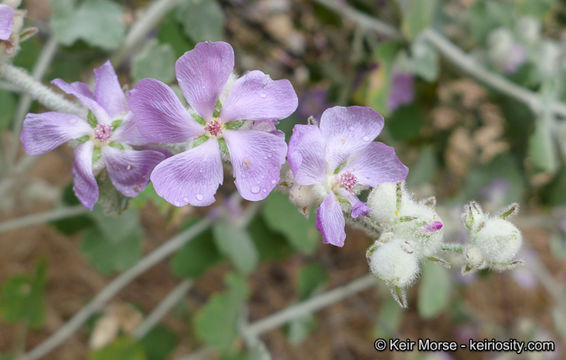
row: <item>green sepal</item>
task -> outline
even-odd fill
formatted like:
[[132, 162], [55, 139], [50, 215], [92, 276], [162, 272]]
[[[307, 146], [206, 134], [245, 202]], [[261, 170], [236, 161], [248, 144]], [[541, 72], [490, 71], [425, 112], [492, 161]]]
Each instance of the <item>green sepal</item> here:
[[116, 120], [112, 122], [112, 126], [113, 130], [115, 130], [121, 125], [123, 121], [122, 119], [117, 119], [119, 120]]
[[193, 148], [198, 146], [202, 144], [203, 143], [208, 140], [208, 137], [205, 135], [203, 135], [193, 140], [192, 146]]
[[195, 113], [196, 114], [192, 114], [192, 116], [195, 120], [196, 121], [200, 124], [202, 125], [206, 125], [206, 121], [199, 115]]
[[93, 150], [92, 162], [93, 164], [100, 160], [102, 155], [101, 153], [101, 149], [97, 147], [96, 146]]
[[98, 120], [97, 120], [95, 115], [94, 114], [90, 109], [88, 112], [87, 119], [87, 121], [92, 128], [95, 128], [98, 124]]
[[225, 128], [229, 130], [234, 130], [238, 129], [242, 127], [245, 121], [246, 120], [238, 120], [234, 121], [228, 122], [224, 124]]
[[217, 118], [220, 114], [222, 110], [222, 105], [220, 101], [218, 100], [215, 106], [213, 113], [213, 117]]
[[338, 174], [346, 165], [346, 162], [341, 163], [339, 166], [338, 166], [334, 172], [334, 174]]
[[80, 137], [75, 140], [79, 142], [81, 143], [84, 143], [90, 139], [90, 136], [89, 135], [85, 135], [85, 136]]
[[221, 138], [222, 139], [218, 139], [218, 143], [221, 151], [222, 153], [228, 156], [229, 154], [229, 152], [225, 139]]
[[108, 145], [114, 148], [121, 149], [119, 150], [124, 150], [125, 148], [121, 143], [115, 142], [110, 142]]

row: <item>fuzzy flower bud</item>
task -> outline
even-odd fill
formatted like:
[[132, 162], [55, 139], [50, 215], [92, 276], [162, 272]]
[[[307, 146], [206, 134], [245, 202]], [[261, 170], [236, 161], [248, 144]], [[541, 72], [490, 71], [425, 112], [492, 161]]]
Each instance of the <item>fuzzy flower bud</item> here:
[[416, 279], [420, 272], [419, 264], [417, 256], [413, 253], [409, 253], [402, 246], [403, 242], [399, 238], [385, 243], [377, 241], [366, 251], [366, 256], [371, 272], [384, 281], [390, 286], [394, 286], [400, 288], [405, 288], [411, 285]]
[[427, 206], [422, 203], [411, 201], [402, 205], [400, 213], [400, 221], [396, 227], [396, 231], [400, 236], [405, 237], [419, 257], [428, 257], [434, 255], [440, 248], [443, 238], [443, 223], [433, 207]]
[[466, 206], [462, 219], [465, 225], [470, 232], [470, 243], [464, 250], [464, 255], [466, 260], [466, 264], [463, 270], [464, 273], [485, 268], [491, 268], [497, 270], [503, 270], [508, 269], [520, 263], [515, 259], [521, 247], [522, 241], [522, 237], [521, 233], [517, 227], [506, 219], [518, 212], [519, 206], [515, 203], [510, 205], [501, 211], [498, 217], [491, 217], [484, 213], [476, 202], [472, 202]]
[[502, 219], [490, 219], [486, 221], [485, 226], [472, 237], [472, 241], [482, 252], [489, 263], [504, 263], [512, 261], [518, 253], [522, 243], [522, 237], [520, 231], [511, 223]]

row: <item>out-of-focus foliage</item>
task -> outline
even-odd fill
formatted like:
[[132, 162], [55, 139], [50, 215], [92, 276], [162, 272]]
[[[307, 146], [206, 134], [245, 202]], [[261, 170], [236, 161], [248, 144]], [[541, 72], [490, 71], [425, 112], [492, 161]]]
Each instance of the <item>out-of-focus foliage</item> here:
[[93, 46], [108, 50], [117, 48], [121, 43], [124, 37], [125, 31], [125, 26], [123, 22], [123, 16], [122, 7], [115, 3], [109, 0], [86, 0], [78, 5], [76, 0], [53, 0], [51, 3], [54, 11], [54, 15], [51, 20], [51, 25], [55, 35], [60, 43], [64, 45], [71, 45], [80, 39]]
[[12, 323], [16, 322], [20, 323], [24, 323], [34, 328], [41, 327], [45, 320], [46, 308], [44, 296], [44, 291], [46, 283], [47, 269], [47, 265], [43, 260], [37, 264], [34, 275], [20, 275], [12, 277], [2, 284], [0, 296], [0, 316], [3, 321]]

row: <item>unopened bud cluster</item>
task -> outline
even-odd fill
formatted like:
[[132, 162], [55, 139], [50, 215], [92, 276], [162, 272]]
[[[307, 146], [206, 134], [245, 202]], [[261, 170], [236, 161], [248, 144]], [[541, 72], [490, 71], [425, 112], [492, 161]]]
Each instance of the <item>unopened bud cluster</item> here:
[[434, 257], [440, 248], [443, 238], [443, 224], [435, 209], [435, 199], [431, 198], [416, 202], [406, 190], [403, 183], [383, 183], [374, 188], [368, 197], [369, 217], [383, 228], [381, 236], [367, 251], [366, 255], [371, 272], [384, 281], [390, 288], [394, 297], [402, 306], [406, 307], [405, 289], [414, 283], [420, 273], [420, 262], [427, 260], [431, 260], [444, 263], [444, 261]]
[[466, 273], [487, 268], [500, 271], [509, 269], [521, 263], [516, 257], [522, 243], [522, 235], [518, 228], [507, 219], [518, 212], [519, 206], [515, 203], [510, 205], [506, 208], [497, 216], [492, 216], [485, 214], [477, 202], [470, 202], [466, 206], [462, 215], [462, 220], [466, 228], [469, 232], [469, 243], [465, 246], [463, 251], [465, 259], [465, 264], [461, 272]]

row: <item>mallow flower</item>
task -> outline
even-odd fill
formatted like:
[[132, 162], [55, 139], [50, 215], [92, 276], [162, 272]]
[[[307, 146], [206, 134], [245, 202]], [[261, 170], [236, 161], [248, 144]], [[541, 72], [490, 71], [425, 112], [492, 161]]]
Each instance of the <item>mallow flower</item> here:
[[357, 198], [357, 192], [366, 187], [375, 187], [378, 183], [404, 181], [409, 169], [398, 159], [393, 148], [382, 143], [373, 141], [380, 133], [384, 125], [383, 117], [372, 109], [358, 106], [344, 107], [337, 106], [324, 111], [321, 117], [320, 125], [295, 125], [290, 141], [287, 157], [296, 184], [311, 187], [311, 191], [322, 201], [317, 212], [316, 225], [323, 238], [323, 242], [342, 247], [346, 236], [344, 228], [345, 220], [341, 204], [350, 204], [352, 218], [369, 213], [368, 206]]
[[244, 199], [255, 201], [263, 200], [279, 182], [281, 165], [285, 162], [286, 144], [283, 138], [276, 134], [274, 125], [277, 121], [285, 118], [295, 111], [298, 101], [295, 91], [288, 80], [274, 80], [260, 71], [252, 71], [237, 79], [231, 75], [234, 67], [234, 53], [232, 47], [224, 42], [204, 42], [196, 45], [194, 49], [185, 53], [176, 61], [176, 76], [182, 92], [190, 107], [186, 109], [171, 88], [158, 80], [146, 79], [139, 82], [132, 91], [130, 98], [130, 107], [136, 118], [141, 134], [150, 141], [157, 143], [181, 144], [183, 151], [160, 163], [152, 173], [151, 179], [157, 193], [175, 206], [206, 206], [215, 202], [215, 193], [223, 181], [223, 158], [230, 159], [237, 189]]
[[99, 191], [95, 175], [105, 167], [112, 184], [126, 197], [136, 197], [148, 184], [151, 170], [166, 157], [162, 152], [154, 150], [135, 150], [131, 145], [143, 145], [145, 141], [138, 132], [128, 107], [125, 95], [121, 88], [116, 73], [109, 61], [94, 70], [95, 84], [93, 93], [86, 83], [76, 82], [70, 84], [60, 79], [51, 82], [65, 92], [76, 97], [87, 109], [82, 117], [77, 115], [57, 112], [48, 112], [37, 114], [28, 114], [24, 121], [21, 139], [25, 151], [31, 155], [39, 155], [50, 151], [69, 141], [76, 145], [74, 162], [72, 172], [74, 180], [73, 189], [77, 197], [84, 206], [92, 210], [98, 199]]

